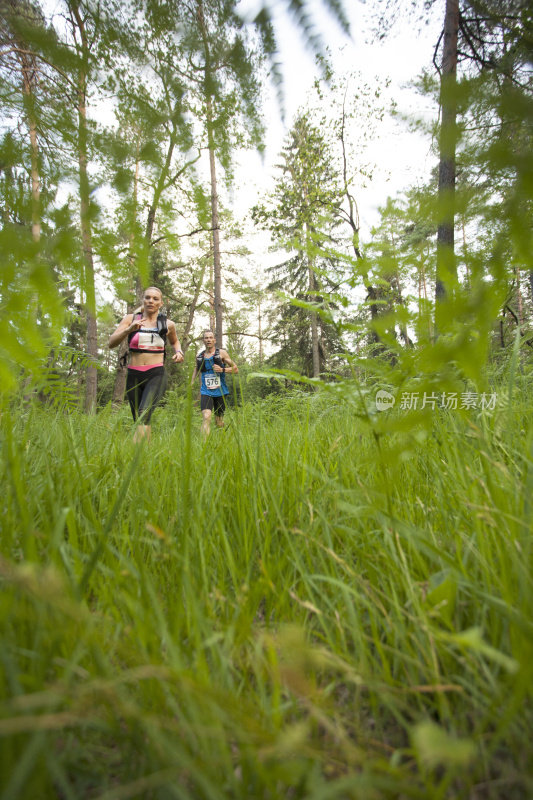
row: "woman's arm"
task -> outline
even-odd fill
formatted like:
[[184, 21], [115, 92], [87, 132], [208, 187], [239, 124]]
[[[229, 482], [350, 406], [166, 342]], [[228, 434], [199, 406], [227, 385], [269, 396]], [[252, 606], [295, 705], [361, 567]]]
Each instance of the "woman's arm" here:
[[108, 347], [112, 349], [117, 346], [131, 333], [139, 329], [146, 320], [142, 319], [133, 321], [134, 314], [127, 314], [122, 320], [114, 332], [110, 337], [108, 343]]

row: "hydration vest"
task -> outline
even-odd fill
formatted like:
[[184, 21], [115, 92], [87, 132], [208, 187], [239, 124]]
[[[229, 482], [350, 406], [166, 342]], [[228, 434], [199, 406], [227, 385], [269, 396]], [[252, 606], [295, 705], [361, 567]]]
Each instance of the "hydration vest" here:
[[[197, 372], [206, 372], [207, 370], [204, 363], [206, 350], [204, 349], [201, 353], [197, 354], [196, 359], [196, 368]], [[220, 356], [220, 349], [217, 347], [214, 352], [213, 359], [214, 363], [223, 368], [224, 364]]]
[[[157, 330], [158, 334], [162, 339], [164, 343], [163, 358], [166, 359], [166, 342], [168, 330], [167, 321], [167, 316], [160, 312], [157, 317]], [[130, 351], [129, 346], [132, 339], [138, 331], [132, 331], [128, 336], [128, 351], [120, 358], [119, 363], [120, 367], [123, 368], [127, 365]], [[142, 312], [133, 313], [132, 322], [137, 317], [142, 318]], [[136, 350], [135, 352], [144, 352], [142, 351]]]
[[[164, 313], [159, 313], [157, 317], [157, 330], [158, 334], [162, 339], [166, 347], [166, 340], [168, 331], [167, 322], [167, 317]], [[132, 331], [128, 336], [128, 346], [132, 339], [138, 331]], [[139, 312], [133, 315], [132, 321], [134, 321], [136, 316], [142, 318], [142, 314], [143, 313]]]

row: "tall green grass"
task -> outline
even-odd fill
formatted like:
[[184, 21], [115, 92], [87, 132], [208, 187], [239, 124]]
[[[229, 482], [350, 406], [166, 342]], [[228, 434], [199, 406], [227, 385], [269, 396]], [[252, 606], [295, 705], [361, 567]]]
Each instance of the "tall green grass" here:
[[362, 408], [360, 394], [345, 384], [343, 390], [269, 398], [228, 412], [226, 429], [202, 441], [198, 411], [178, 398], [156, 413], [151, 446], [134, 446], [127, 410], [88, 417], [31, 406], [2, 414], [0, 725], [0, 800], [63, 798], [196, 798], [524, 798], [533, 792], [532, 760], [533, 610], [531, 548], [532, 434], [526, 384], [492, 412], [431, 412], [421, 423], [398, 408], [381, 416]]

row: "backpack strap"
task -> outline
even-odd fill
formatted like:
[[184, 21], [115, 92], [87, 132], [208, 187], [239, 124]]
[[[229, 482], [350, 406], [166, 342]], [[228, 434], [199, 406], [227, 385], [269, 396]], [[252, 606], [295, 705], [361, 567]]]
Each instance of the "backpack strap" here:
[[167, 316], [163, 313], [159, 313], [157, 319], [157, 323], [158, 333], [165, 342], [166, 344], [166, 339], [168, 332]]
[[196, 360], [196, 367], [197, 373], [201, 372], [205, 359], [205, 349], [198, 354], [197, 353]]
[[168, 331], [167, 317], [164, 313], [159, 313], [157, 319], [157, 327], [159, 336], [163, 339], [164, 345], [163, 356], [165, 362], [166, 359], [166, 343]]
[[[201, 372], [205, 361], [205, 355], [206, 351], [205, 349], [196, 356], [196, 366], [197, 372]], [[224, 366], [223, 362], [220, 356], [220, 350], [217, 346], [213, 355], [213, 362], [222, 367]]]
[[[168, 332], [167, 315], [160, 313], [157, 318], [157, 327], [158, 335], [162, 338], [165, 347], [163, 351], [164, 361], [166, 360], [166, 341]], [[142, 319], [142, 312], [134, 312], [132, 315], [132, 323], [137, 317]], [[128, 335], [128, 347], [136, 332], [135, 330]], [[127, 362], [122, 363], [126, 356], [123, 356], [120, 361], [121, 365], [125, 366]]]

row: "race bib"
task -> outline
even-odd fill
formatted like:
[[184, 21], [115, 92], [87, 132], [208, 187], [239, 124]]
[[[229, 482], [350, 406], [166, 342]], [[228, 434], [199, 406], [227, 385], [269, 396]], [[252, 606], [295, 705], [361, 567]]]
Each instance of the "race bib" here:
[[221, 386], [220, 374], [206, 374], [205, 379], [205, 385], [208, 390], [212, 390], [219, 389]]

